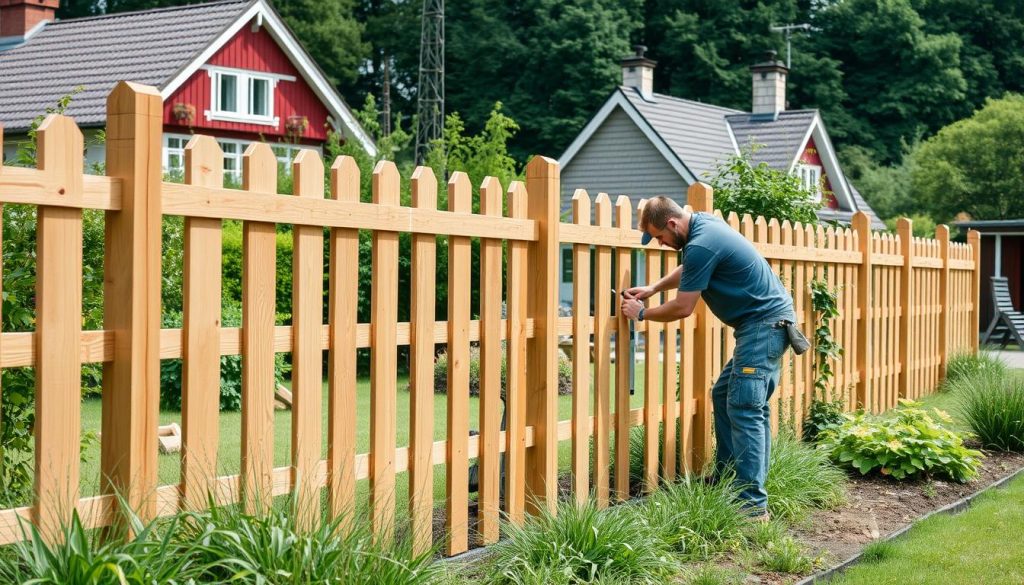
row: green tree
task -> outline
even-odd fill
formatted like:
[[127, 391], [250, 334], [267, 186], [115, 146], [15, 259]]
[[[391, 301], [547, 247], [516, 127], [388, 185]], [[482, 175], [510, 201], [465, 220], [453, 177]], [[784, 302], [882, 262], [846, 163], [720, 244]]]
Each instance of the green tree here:
[[954, 33], [930, 34], [909, 0], [847, 0], [833, 3], [815, 14], [814, 23], [820, 30], [806, 38], [814, 50], [842, 64], [844, 95], [839, 105], [848, 115], [826, 120], [833, 136], [868, 148], [879, 162], [887, 163], [899, 160], [902, 141], [910, 142], [921, 136], [930, 134], [958, 118], [959, 105], [965, 97], [966, 85], [960, 66], [961, 39]]
[[947, 220], [964, 211], [977, 220], [1019, 218], [1024, 216], [1024, 96], [1010, 95], [1003, 99], [991, 100], [970, 118], [951, 124], [923, 143], [914, 156], [915, 165], [912, 177], [914, 189], [936, 214], [936, 219]]
[[714, 190], [716, 206], [725, 216], [734, 211], [739, 215], [749, 214], [753, 217], [763, 216], [767, 219], [773, 218], [808, 224], [817, 224], [818, 220], [816, 212], [821, 206], [821, 202], [812, 191], [804, 189], [798, 177], [771, 168], [764, 162], [754, 164], [751, 158], [757, 146], [743, 148], [740, 154], [731, 157], [717, 167], [715, 175], [710, 177], [710, 184]]
[[354, 19], [355, 0], [277, 0], [274, 5], [310, 55], [314, 56], [317, 64], [331, 82], [345, 94], [354, 86], [359, 67], [368, 54], [369, 47], [362, 39], [362, 25]]

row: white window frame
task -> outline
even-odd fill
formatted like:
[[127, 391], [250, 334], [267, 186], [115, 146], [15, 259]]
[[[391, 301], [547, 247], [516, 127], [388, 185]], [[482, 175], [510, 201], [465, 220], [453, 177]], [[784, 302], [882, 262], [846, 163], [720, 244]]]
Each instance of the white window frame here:
[[[184, 172], [185, 148], [192, 136], [191, 135], [165, 133], [162, 148], [162, 165], [164, 174], [173, 170]], [[243, 161], [245, 151], [253, 141], [249, 141], [217, 137], [216, 140], [222, 151], [226, 166], [229, 160], [234, 162], [234, 169], [224, 168], [224, 174], [238, 181], [242, 178]], [[308, 145], [299, 145], [288, 143], [268, 143], [274, 150], [275, 157], [280, 165], [283, 165], [286, 174], [291, 174], [291, 164], [301, 149], [313, 149], [322, 153], [320, 148]], [[182, 167], [171, 169], [170, 160], [172, 153], [180, 156]], [[170, 148], [170, 139], [177, 139], [181, 141], [181, 148]], [[233, 145], [235, 152], [231, 153], [226, 152], [225, 145]]]
[[804, 189], [811, 190], [815, 195], [815, 200], [820, 201], [823, 195], [821, 182], [822, 176], [822, 167], [819, 165], [803, 164], [803, 163], [796, 167], [796, 174], [799, 178]]
[[[192, 136], [177, 134], [164, 134], [162, 149], [162, 167], [164, 174], [176, 170], [184, 172], [185, 147]], [[170, 165], [170, 159], [172, 154], [176, 154], [180, 156], [181, 168], [172, 168]], [[181, 144], [180, 148], [170, 148], [170, 139], [176, 139], [181, 140]]]
[[[290, 76], [225, 67], [204, 66], [211, 80], [211, 94], [210, 109], [205, 111], [206, 120], [235, 122], [280, 127], [280, 117], [273, 115], [275, 111], [275, 95], [278, 82], [283, 81], [295, 81], [296, 77]], [[221, 75], [230, 75], [236, 77], [236, 104], [242, 111], [226, 111], [220, 109], [221, 99]], [[267, 109], [270, 115], [256, 115], [252, 113], [252, 106], [250, 92], [251, 84], [256, 80], [268, 82], [267, 103]]]

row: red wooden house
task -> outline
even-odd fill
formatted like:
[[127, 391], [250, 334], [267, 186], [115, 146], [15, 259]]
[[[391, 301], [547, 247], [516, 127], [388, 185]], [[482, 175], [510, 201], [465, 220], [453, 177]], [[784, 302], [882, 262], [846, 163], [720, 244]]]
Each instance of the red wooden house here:
[[87, 161], [104, 161], [104, 144], [89, 138], [106, 126], [106, 96], [117, 82], [125, 79], [158, 87], [164, 100], [163, 165], [168, 173], [182, 170], [184, 148], [192, 133], [216, 136], [225, 154], [224, 165], [228, 176], [239, 176], [243, 151], [251, 141], [270, 142], [282, 163], [287, 163], [301, 147], [322, 149], [330, 131], [338, 133], [343, 141], [353, 140], [373, 156], [377, 148], [333, 86], [266, 0], [233, 0], [67, 20], [53, 20], [60, 0], [0, 0], [0, 122], [5, 128], [4, 157], [12, 154], [35, 118], [65, 95], [75, 94], [66, 113], [74, 118], [87, 137]]

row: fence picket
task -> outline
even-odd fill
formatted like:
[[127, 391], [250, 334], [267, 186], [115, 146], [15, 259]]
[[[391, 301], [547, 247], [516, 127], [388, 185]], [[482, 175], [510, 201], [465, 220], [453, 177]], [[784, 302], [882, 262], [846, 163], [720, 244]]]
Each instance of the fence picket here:
[[[243, 502], [245, 509], [251, 512], [263, 512], [271, 509], [273, 493], [273, 439], [275, 378], [274, 329], [276, 313], [276, 225], [269, 223], [243, 222], [242, 330], [243, 340], [242, 369], [242, 428], [241, 455]], [[277, 159], [267, 143], [252, 143], [243, 154], [243, 189], [257, 196], [277, 196]]]
[[[610, 414], [611, 381], [610, 366], [610, 343], [612, 331], [610, 324], [611, 315], [618, 309], [612, 306], [616, 300], [611, 292], [612, 275], [611, 268], [612, 250], [606, 246], [597, 246], [595, 250], [594, 279], [594, 391], [595, 397], [594, 414], [594, 479], [596, 504], [600, 509], [609, 505], [610, 480], [609, 471], [611, 423]], [[598, 227], [608, 229], [612, 224], [612, 203], [607, 193], [599, 193], [595, 199], [596, 221]]]
[[[358, 296], [359, 278], [359, 233], [356, 229], [332, 228], [330, 232], [329, 284], [328, 311], [330, 346], [328, 366], [328, 488], [329, 510], [333, 518], [342, 517], [342, 529], [349, 530], [355, 513], [356, 437], [357, 412], [354, 406], [357, 400], [356, 355], [357, 303], [352, 301]], [[355, 159], [349, 156], [337, 157], [331, 168], [330, 198], [339, 201], [357, 202], [360, 198], [361, 180], [360, 171]], [[421, 533], [413, 530], [414, 549], [422, 551]], [[410, 480], [418, 475], [417, 460], [414, 456], [410, 462]], [[429, 390], [432, 405], [433, 388], [431, 375]], [[410, 419], [415, 423], [417, 416], [415, 409]], [[412, 368], [411, 376], [415, 377], [416, 369]], [[409, 510], [418, 510], [417, 506], [411, 506]], [[433, 310], [432, 295], [429, 309]], [[418, 396], [414, 387], [411, 394]], [[432, 350], [430, 361], [432, 373]], [[429, 237], [431, 244], [435, 238]], [[415, 433], [411, 433], [414, 443]]]
[[[573, 493], [577, 502], [584, 503], [589, 497], [589, 476], [590, 414], [589, 410], [590, 378], [591, 319], [590, 314], [590, 245], [576, 244], [573, 248], [573, 340], [572, 459]], [[589, 194], [581, 189], [575, 192], [572, 199], [573, 222], [577, 225], [589, 226], [591, 218], [591, 203]]]
[[[213, 486], [212, 481], [216, 476], [219, 436], [220, 364], [219, 351], [221, 310], [221, 220], [189, 217], [185, 221], [184, 271], [183, 278], [183, 348], [181, 493], [186, 507], [195, 509], [205, 506]], [[185, 183], [192, 186], [219, 187], [223, 184], [223, 158], [219, 145], [212, 137], [195, 135], [187, 144], [185, 154]]]
[[[499, 536], [499, 502], [500, 488], [499, 443], [501, 428], [501, 368], [502, 270], [502, 241], [495, 239], [482, 239], [480, 246], [480, 403], [480, 423], [478, 528], [483, 544], [490, 544], [497, 541]], [[497, 178], [486, 177], [480, 189], [480, 214], [500, 217], [502, 213], [502, 188]]]
[[[655, 321], [644, 321], [645, 340], [644, 383], [644, 452], [643, 456], [644, 482], [644, 490], [649, 493], [657, 489], [659, 477], [659, 445], [661, 433], [659, 431], [659, 415], [661, 415], [660, 392], [661, 373], [660, 362], [661, 349], [660, 342], [664, 325]], [[661, 279], [661, 252], [651, 248], [644, 249], [647, 283], [654, 283]], [[648, 305], [652, 309], [660, 304], [659, 293], [649, 298]]]
[[[526, 241], [510, 241], [508, 245], [507, 296], [506, 314], [508, 323], [507, 362], [506, 419], [506, 509], [510, 522], [520, 525], [524, 522], [526, 473], [525, 469], [525, 429], [527, 416], [526, 393], [526, 321], [528, 281], [527, 269], [528, 249]], [[507, 193], [509, 218], [524, 220], [527, 216], [527, 192], [523, 183], [515, 180], [509, 187]]]
[[[674, 481], [676, 477], [677, 463], [677, 439], [678, 435], [677, 422], [679, 415], [679, 387], [677, 371], [678, 355], [678, 340], [680, 325], [679, 320], [672, 320], [664, 324], [665, 340], [662, 381], [663, 385], [663, 411], [662, 416], [664, 437], [662, 459], [662, 474], [666, 481]], [[665, 274], [670, 275], [678, 266], [678, 253], [674, 251], [663, 252]], [[664, 293], [666, 303], [672, 302], [678, 293], [674, 287]]]
[[[470, 289], [464, 284], [470, 281], [471, 259], [471, 243], [469, 238], [451, 236], [449, 241], [448, 332], [448, 395], [447, 453], [448, 469], [446, 479], [447, 499], [446, 529], [449, 536], [446, 552], [451, 556], [468, 550], [468, 444], [469, 422], [469, 347]], [[449, 211], [471, 213], [471, 188], [468, 176], [461, 172], [454, 172], [448, 182]]]
[[[321, 337], [323, 330], [323, 231], [321, 227], [296, 225], [293, 229], [293, 264], [292, 319], [293, 324], [292, 355], [292, 469], [291, 482], [296, 493], [295, 504], [296, 523], [300, 528], [307, 529], [313, 526], [320, 512], [319, 491], [315, 473], [321, 458], [322, 401], [323, 393], [322, 348]], [[316, 151], [304, 149], [295, 157], [292, 168], [293, 194], [298, 198], [322, 199], [324, 195], [324, 165]]]
[[[82, 294], [82, 251], [83, 241], [82, 210], [69, 207], [40, 206], [38, 210], [37, 239], [36, 309], [35, 436], [36, 503], [33, 520], [48, 541], [56, 541], [70, 520], [78, 500], [81, 384], [81, 359], [78, 350], [81, 334]], [[38, 168], [60, 184], [60, 193], [71, 201], [82, 197], [83, 135], [72, 119], [61, 115], [49, 115], [38, 130]]]
[[[616, 498], [621, 501], [629, 498], [630, 436], [630, 427], [631, 395], [634, 390], [635, 381], [632, 376], [633, 342], [630, 338], [631, 332], [630, 322], [621, 311], [621, 292], [633, 286], [631, 267], [632, 249], [619, 246], [615, 252], [615, 288], [619, 293], [613, 300], [617, 321], [616, 343], [615, 430], [615, 488]], [[627, 196], [619, 196], [615, 203], [616, 227], [621, 231], [632, 230], [632, 204]]]
[[[410, 435], [409, 502], [410, 530], [414, 554], [422, 554], [430, 550], [432, 543], [432, 521], [434, 478], [432, 454], [434, 439], [434, 340], [436, 281], [436, 237], [429, 234], [414, 234], [412, 238], [412, 284], [410, 304]], [[418, 166], [414, 172], [411, 182], [412, 205], [417, 208], [437, 209], [437, 179], [430, 167]], [[354, 311], [356, 303], [350, 303]]]

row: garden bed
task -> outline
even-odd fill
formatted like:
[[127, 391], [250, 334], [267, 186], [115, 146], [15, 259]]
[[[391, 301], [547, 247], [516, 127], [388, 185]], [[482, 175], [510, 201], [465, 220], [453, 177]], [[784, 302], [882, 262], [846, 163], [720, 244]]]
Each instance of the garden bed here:
[[[851, 473], [847, 489], [847, 504], [835, 509], [815, 511], [806, 519], [793, 527], [792, 532], [812, 556], [823, 555], [828, 565], [835, 565], [856, 554], [871, 541], [891, 535], [928, 513], [941, 508], [986, 488], [993, 483], [1014, 474], [1024, 468], [1024, 454], [983, 451], [985, 456], [977, 478], [966, 484], [937, 480], [897, 481], [877, 475], [862, 476], [855, 472]], [[782, 581], [771, 580], [766, 582], [792, 582], [800, 579], [788, 576]]]

